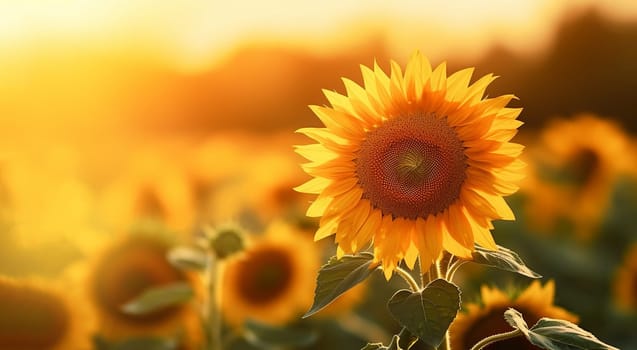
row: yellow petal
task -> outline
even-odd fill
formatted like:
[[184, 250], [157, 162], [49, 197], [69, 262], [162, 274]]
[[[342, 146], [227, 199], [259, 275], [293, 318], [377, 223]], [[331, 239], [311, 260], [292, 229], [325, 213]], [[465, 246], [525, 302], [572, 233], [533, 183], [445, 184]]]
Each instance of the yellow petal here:
[[295, 191], [303, 193], [317, 194], [323, 191], [331, 182], [330, 180], [323, 178], [317, 177], [305, 182], [305, 183], [294, 188]]

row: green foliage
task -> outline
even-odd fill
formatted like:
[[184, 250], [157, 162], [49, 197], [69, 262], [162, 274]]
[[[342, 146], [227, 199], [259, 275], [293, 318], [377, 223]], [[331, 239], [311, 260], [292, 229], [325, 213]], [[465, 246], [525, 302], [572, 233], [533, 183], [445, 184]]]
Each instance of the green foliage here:
[[145, 291], [137, 298], [130, 302], [129, 302], [122, 306], [122, 309], [125, 313], [137, 315], [141, 315], [151, 313], [158, 310], [184, 303], [190, 300], [194, 294], [191, 286], [186, 283], [181, 282], [149, 289]]
[[179, 268], [186, 270], [205, 270], [207, 266], [207, 258], [206, 253], [202, 250], [198, 248], [186, 246], [180, 246], [172, 249], [168, 252], [167, 258], [172, 265]]
[[178, 349], [178, 344], [175, 339], [153, 338], [152, 337], [138, 338], [134, 338], [115, 342], [109, 341], [99, 336], [93, 337], [93, 343], [96, 350], [174, 350]]
[[335, 257], [330, 258], [327, 264], [323, 265], [319, 271], [317, 278], [317, 285], [315, 289], [315, 293], [313, 305], [303, 318], [309, 317], [328, 305], [345, 292], [365, 280], [375, 269], [372, 268], [373, 254], [364, 252], [354, 255], [346, 255], [339, 259]]
[[381, 343], [369, 343], [364, 347], [360, 350], [402, 350], [402, 349], [399, 344], [400, 339], [398, 335], [394, 335], [389, 345], [385, 346]]
[[423, 290], [416, 292], [403, 289], [396, 292], [388, 302], [388, 307], [390, 312], [400, 325], [404, 327], [425, 343], [436, 348], [443, 341], [445, 334], [451, 323], [455, 318], [460, 308], [460, 291], [457, 286], [442, 279], [436, 279], [428, 284]]
[[290, 348], [307, 347], [315, 343], [319, 335], [313, 330], [305, 329], [297, 327], [295, 328], [285, 328], [275, 327], [251, 320], [248, 320], [244, 325], [244, 338], [251, 344], [260, 348]]
[[497, 251], [488, 250], [476, 244], [475, 250], [472, 255], [473, 259], [473, 262], [483, 265], [494, 267], [503, 270], [513, 272], [532, 278], [541, 278], [542, 276], [533, 271], [529, 268], [526, 265], [516, 252], [504, 247], [499, 246]]
[[520, 330], [529, 341], [530, 343], [543, 349], [554, 350], [619, 350], [602, 342], [589, 332], [585, 331], [569, 321], [547, 318], [540, 319], [534, 326], [529, 329], [521, 313], [511, 308], [505, 312], [504, 316], [507, 322], [513, 327]]

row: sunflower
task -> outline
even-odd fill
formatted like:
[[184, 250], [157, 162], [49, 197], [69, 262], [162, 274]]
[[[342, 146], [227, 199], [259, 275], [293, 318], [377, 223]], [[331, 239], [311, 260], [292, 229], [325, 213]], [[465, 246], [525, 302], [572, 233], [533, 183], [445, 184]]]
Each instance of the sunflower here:
[[617, 306], [624, 310], [637, 311], [637, 242], [628, 250], [625, 256], [624, 261], [618, 269], [614, 280], [613, 291], [615, 303]]
[[312, 162], [303, 165], [304, 170], [314, 178], [295, 189], [301, 192], [319, 194], [307, 211], [308, 217], [322, 217], [314, 239], [321, 239], [335, 233], [339, 256], [364, 249], [368, 242], [373, 242], [375, 260], [381, 263], [386, 277], [391, 277], [394, 268], [404, 259], [411, 269], [419, 255], [423, 272], [440, 256], [443, 249], [459, 257], [469, 257], [476, 243], [491, 249], [497, 249], [490, 232], [494, 219], [514, 220], [514, 215], [502, 197], [519, 189], [514, 183], [522, 177], [523, 162], [518, 159], [523, 147], [510, 141], [522, 123], [516, 119], [522, 109], [504, 107], [515, 97], [511, 95], [483, 99], [484, 90], [496, 77], [488, 75], [469, 85], [474, 68], [464, 69], [447, 77], [445, 62], [432, 70], [429, 61], [418, 52], [411, 57], [404, 74], [398, 64], [391, 62], [391, 73], [389, 77], [376, 64], [373, 69], [361, 65], [365, 88], [345, 78], [346, 96], [330, 91], [324, 92], [332, 107], [310, 106], [326, 128], [306, 128], [298, 130], [319, 143], [297, 147], [297, 151]]
[[[195, 193], [185, 172], [181, 170], [182, 166], [171, 160], [179, 157], [175, 156], [170, 160], [166, 157], [153, 153], [141, 152], [133, 156], [127, 172], [107, 186], [102, 197], [102, 212], [108, 225], [117, 229], [125, 229], [134, 222], [148, 220], [160, 222], [170, 228], [183, 233], [189, 232], [195, 222], [196, 204]], [[167, 149], [166, 153], [179, 153]]]
[[20, 350], [29, 349], [52, 350], [64, 350], [68, 349], [87, 350], [91, 349], [91, 316], [86, 314], [86, 308], [81, 306], [82, 300], [73, 298], [69, 294], [69, 289], [58, 283], [41, 280], [18, 280], [0, 276], [0, 350]]
[[529, 156], [533, 165], [527, 180], [523, 184], [523, 191], [529, 196], [528, 213], [541, 228], [550, 229], [561, 219], [566, 219], [574, 225], [577, 234], [582, 238], [590, 238], [608, 208], [611, 193], [614, 185], [620, 175], [629, 173], [633, 163], [629, 138], [615, 122], [589, 114], [580, 114], [569, 120], [555, 120], [542, 131], [538, 143], [529, 148]]
[[225, 269], [222, 283], [223, 313], [227, 322], [234, 326], [239, 326], [249, 318], [270, 324], [284, 324], [308, 309], [311, 305], [315, 279], [320, 263], [320, 254], [310, 237], [282, 222], [273, 222], [263, 235], [255, 238], [243, 255], [228, 262]]
[[[481, 287], [482, 306], [475, 304], [466, 304], [467, 313], [460, 313], [450, 326], [451, 344], [453, 349], [468, 349], [483, 338], [495, 334], [512, 330], [505, 320], [503, 314], [509, 308], [514, 308], [522, 313], [526, 322], [532, 327], [541, 317], [555, 318], [575, 322], [579, 321], [576, 316], [553, 304], [555, 288], [554, 281], [549, 281], [543, 287], [538, 280], [533, 282], [514, 299], [496, 288], [490, 288], [486, 286]], [[537, 349], [522, 337], [518, 337], [504, 341], [501, 341], [489, 346], [489, 350], [502, 349]]]
[[109, 340], [121, 340], [132, 337], [147, 336], [184, 336], [185, 342], [200, 342], [201, 338], [198, 314], [191, 304], [187, 303], [163, 309], [143, 315], [134, 315], [123, 312], [122, 306], [139, 296], [147, 289], [181, 282], [188, 283], [195, 288], [195, 293], [198, 298], [200, 289], [196, 276], [173, 267], [166, 259], [167, 253], [173, 243], [166, 234], [141, 231], [121, 236], [113, 241], [96, 253], [85, 272], [88, 296], [96, 310], [100, 335]]
[[[302, 223], [307, 221], [300, 210], [310, 198], [306, 195], [293, 191], [292, 187], [302, 181], [304, 173], [298, 166], [298, 156], [289, 149], [290, 135], [270, 135], [266, 138], [249, 135], [216, 134], [197, 148], [190, 160], [189, 170], [193, 188], [194, 187], [203, 221], [221, 222], [231, 219], [244, 221], [249, 227], [254, 222], [245, 219], [254, 220], [260, 227], [254, 231], [263, 230], [262, 224], [282, 216], [291, 217]], [[265, 169], [277, 169], [277, 172], [263, 171]]]

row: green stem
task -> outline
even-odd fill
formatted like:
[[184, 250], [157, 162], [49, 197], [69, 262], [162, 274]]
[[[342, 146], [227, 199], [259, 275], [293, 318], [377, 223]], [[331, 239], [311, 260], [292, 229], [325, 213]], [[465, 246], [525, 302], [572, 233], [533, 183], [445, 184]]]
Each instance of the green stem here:
[[470, 350], [479, 350], [493, 343], [504, 340], [514, 338], [518, 336], [522, 335], [522, 333], [518, 328], [509, 332], [502, 333], [493, 335], [483, 339], [474, 345]]
[[[438, 348], [438, 350], [451, 350], [450, 338], [449, 334], [449, 330], [448, 329], [445, 333], [445, 337], [443, 342], [442, 343]], [[435, 267], [435, 271], [436, 273], [435, 278], [445, 278], [445, 273], [442, 271], [441, 266], [441, 262], [440, 260], [436, 260]]]
[[219, 280], [219, 264], [214, 253], [212, 252], [208, 252], [208, 261], [205, 278], [206, 296], [203, 307], [204, 307], [203, 314], [208, 329], [206, 330], [207, 338], [207, 350], [222, 350], [221, 335], [221, 310], [218, 301], [220, 291], [216, 282]]
[[451, 281], [453, 281], [454, 276], [458, 269], [463, 265], [469, 261], [463, 260], [457, 260], [451, 265], [447, 272], [446, 276], [446, 280]]
[[395, 270], [398, 274], [401, 277], [409, 284], [412, 291], [417, 292], [421, 289], [421, 288], [416, 281], [411, 275], [411, 274], [399, 266], [395, 268]]

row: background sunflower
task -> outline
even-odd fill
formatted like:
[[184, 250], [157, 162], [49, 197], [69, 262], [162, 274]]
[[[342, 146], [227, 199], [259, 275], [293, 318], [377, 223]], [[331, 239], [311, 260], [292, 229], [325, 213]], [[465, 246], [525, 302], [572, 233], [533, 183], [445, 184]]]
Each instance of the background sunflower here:
[[[359, 65], [375, 66], [391, 75], [390, 57], [404, 67], [413, 51], [419, 49], [435, 63], [447, 61], [446, 73], [476, 66], [471, 83], [490, 72], [500, 77], [484, 91], [488, 98], [514, 92], [520, 99], [510, 101], [511, 108], [525, 107], [519, 119], [526, 123], [513, 141], [535, 149], [545, 128], [573, 123], [584, 113], [615, 124], [615, 132], [601, 126], [594, 132], [567, 133], [554, 139], [573, 149], [585, 138], [605, 153], [622, 139], [632, 146], [608, 162], [630, 157], [634, 174], [637, 155], [634, 93], [637, 89], [637, 6], [631, 0], [555, 2], [550, 0], [425, 2], [337, 1], [313, 3], [284, 0], [261, 2], [246, 0], [222, 3], [197, 0], [159, 3], [155, 1], [0, 0], [0, 266], [0, 274], [18, 278], [62, 279], [67, 266], [95, 261], [101, 246], [148, 215], [159, 217], [185, 243], [200, 235], [201, 226], [235, 221], [251, 231], [260, 232], [273, 221], [284, 220], [309, 236], [319, 223], [302, 215], [313, 199], [284, 189], [307, 180], [290, 145], [307, 142], [293, 130], [303, 127], [323, 127], [307, 105], [326, 103], [321, 88], [344, 96], [351, 92], [338, 81], [341, 76], [350, 77], [359, 87], [366, 84]], [[561, 189], [544, 186], [506, 197], [517, 221], [493, 221], [493, 240], [518, 252], [532, 269], [556, 281], [555, 302], [579, 316], [581, 326], [619, 348], [636, 348], [637, 313], [617, 306], [616, 286], [631, 283], [623, 272], [637, 231], [637, 180], [628, 173], [603, 182], [605, 195], [584, 204]], [[382, 305], [402, 282], [372, 276], [363, 298], [343, 315], [302, 321], [316, 335], [310, 348], [360, 348], [369, 340], [388, 342], [387, 335], [400, 331]], [[477, 267], [462, 267], [457, 276], [465, 296], [478, 294], [484, 280], [502, 286], [526, 283], [516, 277]], [[324, 262], [337, 248], [325, 239], [317, 246]], [[347, 330], [341, 323], [353, 314], [361, 327]], [[80, 303], [90, 300], [64, 289], [61, 294]], [[528, 171], [543, 169], [532, 156], [527, 158]], [[234, 343], [239, 348], [260, 348], [245, 341]], [[575, 233], [589, 230], [585, 240]], [[537, 211], [527, 211], [532, 202]]]

